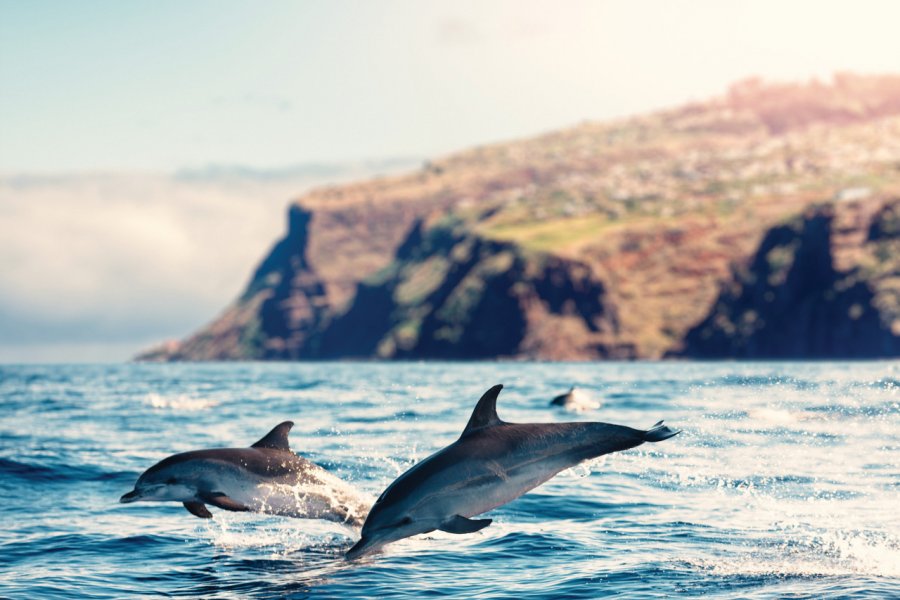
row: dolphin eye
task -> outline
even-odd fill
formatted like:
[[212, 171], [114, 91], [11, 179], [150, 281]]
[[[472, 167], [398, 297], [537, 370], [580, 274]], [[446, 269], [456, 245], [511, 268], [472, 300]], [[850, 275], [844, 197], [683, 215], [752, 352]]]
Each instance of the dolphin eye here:
[[408, 516], [407, 516], [400, 521], [400, 525], [407, 525], [411, 523], [412, 523], [412, 518]]
[[172, 477], [171, 477], [167, 479], [165, 483], [168, 485], [173, 485], [177, 483], [177, 482], [176, 478]]

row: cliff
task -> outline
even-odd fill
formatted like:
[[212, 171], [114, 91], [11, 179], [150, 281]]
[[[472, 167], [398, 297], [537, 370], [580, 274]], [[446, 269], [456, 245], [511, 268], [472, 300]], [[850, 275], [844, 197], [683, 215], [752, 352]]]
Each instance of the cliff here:
[[142, 355], [144, 359], [175, 360], [345, 358], [515, 358], [560, 359], [691, 357], [867, 357], [900, 355], [900, 250], [897, 239], [900, 190], [900, 78], [841, 75], [829, 83], [770, 85], [752, 81], [736, 85], [721, 98], [615, 122], [590, 123], [531, 139], [478, 148], [428, 163], [415, 173], [316, 190], [295, 201], [288, 211], [288, 231], [260, 264], [242, 295], [211, 324], [182, 342], [172, 342]]
[[[900, 314], [898, 310], [900, 239], [896, 225], [899, 203], [895, 201], [883, 206], [875, 216], [858, 213], [868, 212], [869, 206], [856, 204], [841, 210], [829, 205], [814, 208], [804, 215], [769, 230], [749, 263], [736, 269], [706, 318], [687, 333], [680, 353], [686, 356], [709, 358], [724, 356], [740, 358], [868, 358], [900, 355]], [[841, 250], [834, 239], [839, 235], [867, 234], [850, 248], [864, 253], [865, 258], [844, 269], [837, 268], [837, 255]], [[839, 215], [846, 221], [843, 232], [838, 230]]]

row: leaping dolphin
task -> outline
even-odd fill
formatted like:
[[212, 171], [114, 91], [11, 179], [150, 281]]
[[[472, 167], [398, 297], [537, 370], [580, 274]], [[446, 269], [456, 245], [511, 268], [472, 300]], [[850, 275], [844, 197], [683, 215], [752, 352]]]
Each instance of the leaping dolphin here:
[[478, 402], [461, 436], [457, 441], [415, 465], [389, 485], [371, 509], [362, 529], [360, 541], [347, 552], [347, 558], [353, 559], [372, 552], [389, 543], [411, 536], [436, 530], [459, 534], [475, 532], [488, 526], [493, 520], [470, 518], [507, 503], [550, 479], [558, 473], [583, 461], [609, 453], [635, 447], [645, 442], [660, 442], [679, 433], [663, 425], [661, 421], [647, 431], [607, 423], [591, 422], [513, 424], [504, 422], [496, 414], [496, 400], [503, 385], [496, 385], [487, 391]]
[[201, 518], [212, 518], [206, 503], [228, 511], [250, 511], [302, 518], [322, 519], [358, 526], [363, 522], [368, 511], [368, 503], [346, 483], [316, 464], [293, 453], [289, 447], [288, 434], [294, 423], [286, 420], [249, 448], [224, 448], [193, 451], [172, 455], [149, 468], [139, 478], [133, 490], [119, 498], [122, 503], [142, 501], [181, 501], [190, 513]]

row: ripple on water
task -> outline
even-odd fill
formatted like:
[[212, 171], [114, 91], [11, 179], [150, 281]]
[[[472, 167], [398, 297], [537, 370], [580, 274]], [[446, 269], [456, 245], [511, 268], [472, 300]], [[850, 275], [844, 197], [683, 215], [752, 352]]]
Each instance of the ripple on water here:
[[[900, 392], [898, 363], [880, 363], [427, 364], [202, 364], [0, 367], [0, 596], [50, 598], [152, 596], [189, 597], [419, 597], [554, 598], [710, 596], [732, 598], [811, 597], [892, 597], [900, 587], [900, 473], [897, 468]], [[508, 420], [600, 420], [644, 427], [662, 418], [684, 432], [671, 440], [621, 453], [559, 475], [545, 486], [491, 513], [495, 523], [477, 534], [458, 536], [437, 532], [390, 545], [385, 553], [354, 564], [341, 558], [358, 534], [335, 524], [217, 511], [212, 521], [195, 519], [176, 504], [117, 504], [141, 471], [168, 454], [200, 447], [245, 447], [282, 420], [293, 419], [292, 447], [374, 496], [410, 465], [457, 438], [478, 396], [492, 383], [505, 383], [500, 412]], [[548, 408], [549, 400], [575, 383], [597, 396], [604, 406], [586, 415], [562, 415]]]

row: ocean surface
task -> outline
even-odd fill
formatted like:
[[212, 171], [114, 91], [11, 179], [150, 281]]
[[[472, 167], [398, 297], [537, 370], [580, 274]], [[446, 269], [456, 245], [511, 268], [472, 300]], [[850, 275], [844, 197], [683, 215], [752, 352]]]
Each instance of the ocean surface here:
[[[255, 598], [408, 597], [525, 598], [669, 597], [788, 598], [900, 597], [900, 363], [669, 363], [571, 364], [479, 363], [148, 364], [0, 366], [0, 598], [103, 598], [148, 597]], [[334, 523], [213, 510], [214, 520], [197, 520], [176, 503], [117, 503], [143, 470], [169, 454], [197, 448], [249, 446], [280, 421], [293, 419], [292, 449], [350, 481], [374, 499], [400, 472], [458, 438], [479, 396], [496, 382], [506, 384], [498, 404], [500, 417], [511, 422], [595, 420], [648, 428], [660, 419], [684, 432], [672, 439], [607, 456], [567, 472], [489, 515], [494, 524], [478, 533], [460, 536], [439, 532], [394, 543], [382, 554], [351, 564], [341, 558], [357, 534]], [[603, 405], [580, 415], [549, 408], [549, 400], [575, 383]]]

